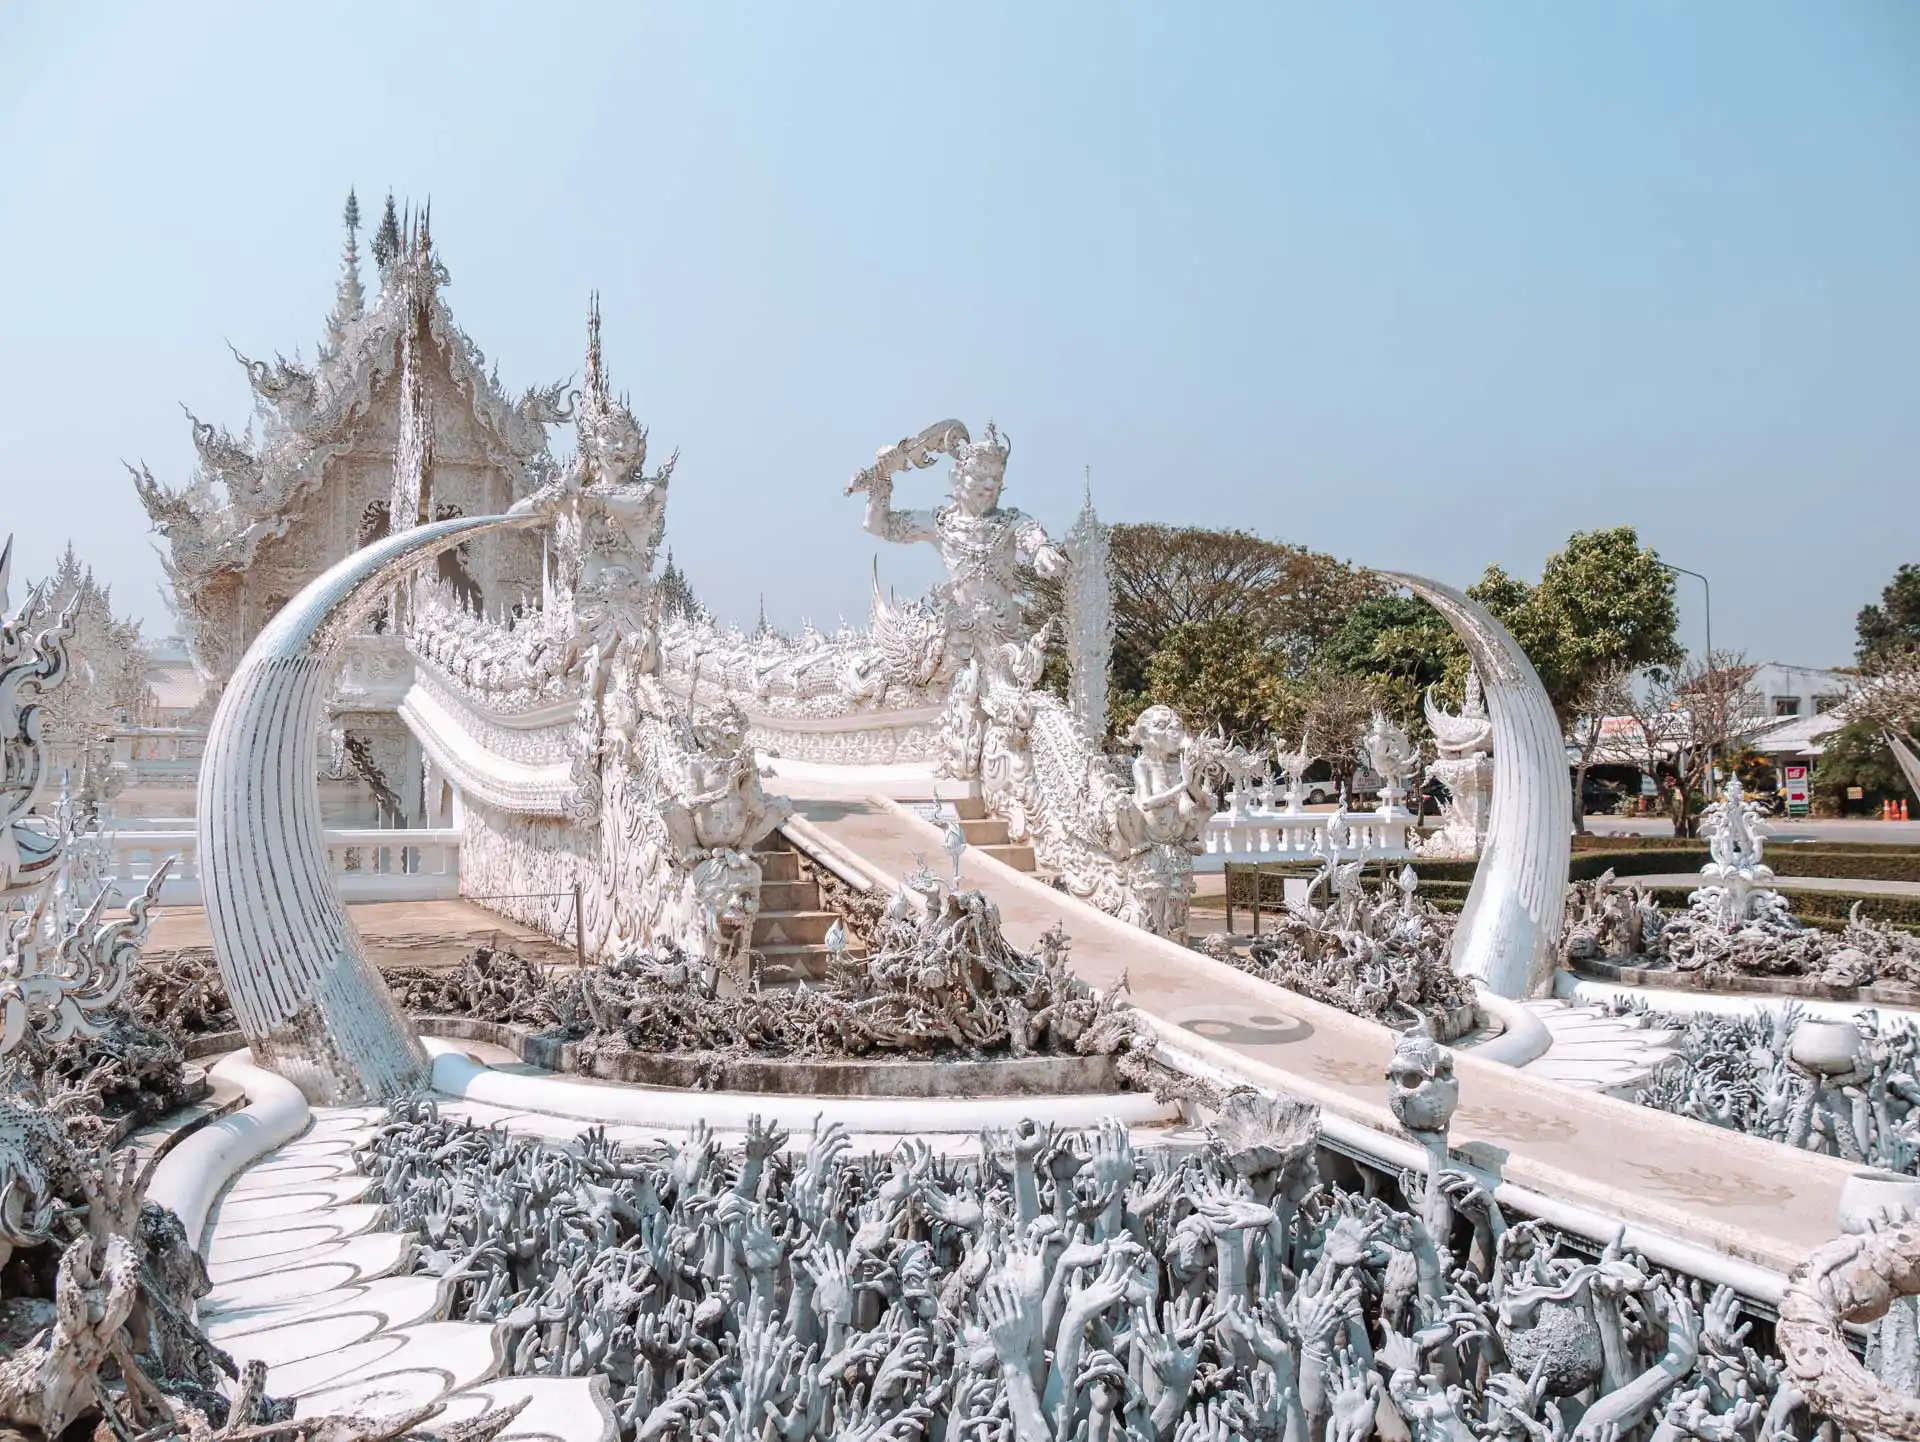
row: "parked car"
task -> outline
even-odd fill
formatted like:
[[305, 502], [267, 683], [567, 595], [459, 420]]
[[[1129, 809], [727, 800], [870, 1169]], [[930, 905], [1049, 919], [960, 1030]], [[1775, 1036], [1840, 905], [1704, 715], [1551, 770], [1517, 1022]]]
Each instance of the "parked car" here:
[[1585, 814], [1613, 814], [1626, 794], [1621, 788], [1589, 777], [1585, 780], [1581, 792], [1582, 807]]

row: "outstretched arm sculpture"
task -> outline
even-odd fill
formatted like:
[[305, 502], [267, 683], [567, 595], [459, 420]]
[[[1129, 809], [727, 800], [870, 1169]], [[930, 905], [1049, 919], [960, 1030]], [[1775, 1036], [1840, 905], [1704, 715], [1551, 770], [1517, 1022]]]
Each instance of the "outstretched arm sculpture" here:
[[1484, 607], [1453, 588], [1410, 575], [1382, 572], [1383, 578], [1412, 591], [1440, 612], [1469, 651], [1482, 681], [1493, 734], [1494, 778], [1488, 829], [1474, 880], [1454, 933], [1452, 969], [1508, 999], [1541, 994], [1550, 984], [1558, 964], [1557, 945], [1563, 915], [1571, 841], [1571, 803], [1563, 732], [1536, 670], [1512, 636]]
[[327, 865], [317, 783], [317, 742], [336, 647], [380, 601], [398, 573], [484, 531], [541, 519], [531, 512], [508, 517], [461, 518], [427, 524], [377, 541], [330, 568], [290, 601], [257, 636], [230, 679], [211, 723], [199, 782], [197, 824], [202, 886], [212, 943], [238, 1022], [257, 1060], [287, 1076], [315, 1104], [353, 1104], [390, 1098], [426, 1084], [427, 1058], [366, 955]]

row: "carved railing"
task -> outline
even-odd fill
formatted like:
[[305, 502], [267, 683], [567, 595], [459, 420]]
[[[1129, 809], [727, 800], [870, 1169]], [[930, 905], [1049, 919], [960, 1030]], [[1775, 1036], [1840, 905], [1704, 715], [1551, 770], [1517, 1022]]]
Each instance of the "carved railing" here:
[[[344, 900], [351, 902], [449, 900], [459, 896], [461, 828], [402, 829], [328, 829], [324, 834], [329, 870]], [[162, 905], [201, 905], [201, 877], [197, 853], [197, 834], [190, 821], [175, 829], [139, 829], [110, 833], [106, 839], [112, 851], [112, 876], [123, 896], [138, 894], [169, 856], [179, 857], [157, 896]]]
[[[1319, 861], [1328, 853], [1327, 832], [1332, 813], [1290, 812], [1255, 807], [1221, 812], [1210, 818], [1202, 835], [1204, 851], [1195, 868], [1216, 870], [1223, 865], [1286, 860]], [[1347, 813], [1344, 818], [1350, 839], [1333, 849], [1340, 860], [1350, 860], [1362, 854], [1377, 860], [1408, 860], [1414, 856], [1418, 822], [1405, 809], [1395, 808], [1390, 812]]]

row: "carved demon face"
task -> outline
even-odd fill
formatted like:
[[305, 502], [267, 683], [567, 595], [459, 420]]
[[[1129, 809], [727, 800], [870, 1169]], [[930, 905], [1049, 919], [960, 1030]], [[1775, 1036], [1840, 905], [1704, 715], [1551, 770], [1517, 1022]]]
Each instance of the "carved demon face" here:
[[645, 432], [621, 406], [609, 405], [599, 409], [599, 414], [583, 416], [580, 426], [580, 446], [595, 478], [609, 482], [625, 480], [644, 467], [647, 454], [647, 437]]
[[737, 852], [724, 850], [713, 854], [693, 868], [692, 885], [700, 907], [713, 926], [730, 931], [751, 926], [758, 912], [761, 875], [757, 865]]
[[704, 750], [723, 755], [736, 755], [744, 748], [747, 725], [744, 713], [733, 702], [727, 702], [697, 723], [694, 728], [696, 742]]
[[1444, 1132], [1458, 1103], [1459, 1085], [1454, 1075], [1452, 1053], [1419, 1028], [1404, 1034], [1397, 1044], [1386, 1074], [1390, 1084], [1390, 1106], [1397, 1120], [1409, 1130], [1418, 1133]]
[[1164, 705], [1153, 705], [1142, 712], [1130, 734], [1130, 740], [1147, 753], [1161, 757], [1171, 757], [1179, 753], [1186, 739], [1184, 725], [1179, 716], [1172, 708]]
[[964, 454], [956, 464], [952, 485], [952, 493], [955, 503], [969, 516], [984, 516], [998, 506], [1004, 483], [1004, 461], [990, 451]]

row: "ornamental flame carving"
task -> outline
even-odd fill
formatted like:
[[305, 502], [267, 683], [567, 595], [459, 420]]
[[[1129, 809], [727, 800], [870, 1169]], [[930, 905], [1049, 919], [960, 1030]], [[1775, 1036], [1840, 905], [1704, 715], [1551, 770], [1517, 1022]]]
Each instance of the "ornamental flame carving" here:
[[66, 805], [50, 816], [36, 810], [48, 776], [48, 743], [41, 733], [43, 699], [72, 676], [67, 649], [82, 599], [77, 592], [57, 615], [48, 612], [44, 588], [34, 589], [17, 610], [7, 611], [6, 592], [12, 540], [0, 549], [0, 760], [0, 898], [20, 908], [9, 920], [0, 975], [0, 1056], [14, 1051], [31, 1035], [43, 1044], [100, 1034], [108, 1023], [107, 1013], [122, 993], [147, 925], [147, 913], [172, 864], [163, 863], [123, 919], [103, 924], [101, 918], [112, 891], [95, 887], [77, 914], [68, 904], [80, 879], [73, 873], [92, 859], [76, 833], [82, 809]]

